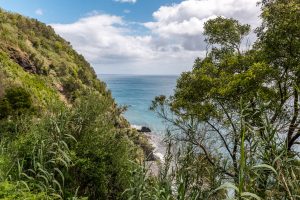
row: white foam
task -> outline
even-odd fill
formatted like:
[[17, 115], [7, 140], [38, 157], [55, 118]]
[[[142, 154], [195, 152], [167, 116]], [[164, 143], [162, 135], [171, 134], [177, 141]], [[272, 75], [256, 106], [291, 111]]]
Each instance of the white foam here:
[[162, 153], [156, 152], [154, 154], [162, 163], [164, 160], [164, 155]]
[[[162, 162], [164, 161], [164, 156], [166, 148], [164, 144], [161, 136], [152, 132], [150, 133], [145, 133], [145, 135], [147, 135], [149, 139], [149, 141], [153, 147], [154, 148], [153, 152], [156, 157]], [[138, 129], [136, 130], [141, 130], [143, 126], [139, 125], [131, 124], [131, 128]]]
[[131, 128], [138, 129], [136, 130], [141, 130], [142, 128], [142, 126], [138, 125], [131, 125]]
[[150, 140], [149, 141], [152, 145], [154, 148], [153, 152], [156, 157], [162, 162], [164, 161], [164, 157], [166, 149], [165, 144], [164, 144], [161, 136], [156, 134], [152, 132], [152, 133], [145, 134], [149, 137]]

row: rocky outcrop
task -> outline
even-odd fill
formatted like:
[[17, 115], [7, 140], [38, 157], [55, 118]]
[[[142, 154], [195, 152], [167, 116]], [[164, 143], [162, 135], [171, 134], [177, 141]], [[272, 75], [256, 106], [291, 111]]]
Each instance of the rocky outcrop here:
[[147, 127], [143, 126], [142, 125], [141, 129], [138, 129], [138, 132], [146, 133], [150, 133], [151, 131], [151, 129]]
[[31, 61], [28, 55], [19, 50], [16, 49], [11, 47], [6, 48], [8, 49], [10, 58], [16, 62], [19, 65], [26, 71], [30, 73], [32, 73], [36, 74], [37, 72], [37, 70], [33, 63]]

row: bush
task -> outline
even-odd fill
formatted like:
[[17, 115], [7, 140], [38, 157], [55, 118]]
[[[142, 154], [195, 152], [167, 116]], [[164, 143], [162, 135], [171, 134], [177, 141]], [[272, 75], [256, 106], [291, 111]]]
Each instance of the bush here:
[[[87, 196], [91, 199], [119, 199], [122, 193], [127, 188], [129, 177], [129, 168], [132, 166], [130, 160], [134, 159], [135, 152], [134, 145], [129, 139], [116, 128], [114, 126], [113, 122], [116, 117], [110, 109], [111, 101], [110, 99], [93, 94], [89, 94], [80, 101], [76, 102], [72, 122], [77, 130], [74, 134], [75, 137], [78, 142], [75, 149], [76, 155], [74, 159], [74, 166], [70, 169], [71, 173], [71, 177], [75, 178], [73, 184], [80, 185], [78, 193], [81, 196]], [[65, 182], [72, 182], [68, 180]]]
[[[21, 181], [26, 183], [32, 193], [37, 194], [42, 193], [53, 198], [57, 197], [67, 199], [75, 196], [84, 197], [91, 199], [121, 199], [122, 194], [129, 184], [130, 172], [132, 165], [131, 160], [136, 160], [137, 156], [144, 156], [135, 154], [140, 150], [114, 123], [119, 116], [111, 108], [112, 99], [90, 92], [84, 98], [77, 99], [72, 108], [58, 107], [48, 112], [52, 114], [47, 114], [40, 116], [38, 120], [27, 115], [18, 116], [14, 122], [10, 120], [2, 120], [0, 123], [0, 132], [1, 140], [7, 141], [4, 146], [0, 144], [0, 148], [5, 150], [4, 155], [12, 160], [8, 161], [3, 158], [3, 163], [5, 167], [1, 167], [1, 156], [0, 159], [0, 172], [13, 181]], [[10, 137], [13, 133], [14, 137]], [[6, 180], [5, 176], [2, 180]]]
[[75, 79], [76, 78], [70, 77], [68, 78], [67, 79], [63, 81], [63, 87], [64, 93], [67, 97], [69, 100], [74, 101], [76, 98], [76, 91], [77, 93], [80, 88], [81, 88], [81, 84], [80, 81]]
[[7, 118], [12, 111], [11, 105], [10, 104], [6, 98], [4, 98], [0, 100], [0, 119], [2, 119]]
[[11, 115], [19, 115], [24, 113], [27, 112], [32, 109], [32, 105], [31, 96], [24, 88], [20, 87], [13, 87], [5, 90], [5, 95], [0, 100], [0, 119], [2, 119], [6, 118]]
[[22, 200], [26, 199], [35, 200], [39, 200], [50, 199], [44, 193], [34, 194], [29, 191], [28, 190], [25, 185], [20, 184], [22, 183], [17, 182], [13, 183], [7, 182], [0, 182], [0, 199], [11, 200]]

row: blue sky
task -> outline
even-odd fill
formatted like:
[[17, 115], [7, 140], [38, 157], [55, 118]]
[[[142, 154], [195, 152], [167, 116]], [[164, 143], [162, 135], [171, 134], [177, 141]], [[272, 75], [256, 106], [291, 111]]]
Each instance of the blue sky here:
[[[24, 15], [36, 18], [46, 23], [70, 23], [75, 21], [89, 13], [93, 11], [97, 11], [100, 13], [108, 13], [114, 15], [119, 15], [124, 16], [125, 20], [145, 22], [152, 20], [152, 13], [158, 9], [162, 5], [170, 5], [174, 3], [178, 3], [182, 0], [140, 0], [135, 3], [121, 3], [117, 1], [111, 0], [0, 0], [0, 6], [8, 10], [24, 14]], [[42, 11], [43, 15], [36, 14], [35, 12], [40, 9]], [[131, 13], [126, 13], [129, 11]]]
[[[99, 74], [177, 74], [191, 69], [194, 59], [205, 55], [205, 46], [203, 34], [203, 22], [218, 16], [232, 17], [249, 24], [254, 28], [259, 25], [259, 9], [256, 5], [256, 0], [84, 0], [0, 0], [0, 7], [15, 12], [37, 19], [54, 27], [56, 32], [70, 42], [77, 51], [85, 56]], [[254, 40], [253, 35], [247, 39]]]

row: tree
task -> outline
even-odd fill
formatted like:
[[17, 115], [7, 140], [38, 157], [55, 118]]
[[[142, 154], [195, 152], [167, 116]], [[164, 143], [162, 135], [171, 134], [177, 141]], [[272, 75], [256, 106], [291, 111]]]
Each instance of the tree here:
[[300, 0], [262, 0], [262, 16], [263, 22], [260, 28], [257, 30], [259, 39], [256, 45], [257, 47], [262, 53], [264, 61], [274, 70], [273, 82], [277, 99], [276, 103], [277, 107], [271, 122], [278, 121], [282, 113], [287, 114], [287, 121], [285, 120], [289, 125], [285, 133], [286, 137], [286, 142], [289, 152], [292, 148], [300, 136], [299, 101], [300, 71], [300, 39], [299, 35], [300, 23]]
[[240, 24], [237, 20], [219, 17], [214, 20], [209, 20], [209, 21], [205, 23], [205, 28], [204, 35], [208, 36], [205, 41], [209, 44], [213, 45], [217, 44], [221, 45], [221, 48], [228, 50], [234, 51], [235, 50], [239, 52], [240, 54], [240, 46], [242, 41], [245, 36], [249, 34], [250, 30], [250, 25], [244, 25]]
[[[242, 51], [241, 45], [250, 30], [249, 25], [243, 25], [233, 19], [227, 19], [220, 17], [208, 21], [204, 26], [207, 44], [211, 47], [205, 59], [196, 59], [192, 72], [184, 72], [178, 80], [174, 96], [167, 98], [163, 96], [157, 97], [153, 103], [152, 109], [157, 111], [160, 116], [173, 125], [177, 130], [174, 134], [177, 140], [193, 145], [195, 149], [194, 153], [204, 156], [209, 164], [219, 172], [221, 178], [233, 180], [234, 184], [257, 192], [262, 198], [267, 198], [267, 192], [271, 186], [283, 192], [278, 197], [284, 196], [284, 191], [290, 195], [296, 191], [289, 188], [284, 182], [282, 176], [288, 176], [282, 165], [273, 161], [283, 156], [288, 159], [296, 159], [296, 153], [292, 149], [300, 135], [299, 102], [299, 87], [300, 80], [299, 76], [300, 42], [299, 34], [300, 28], [300, 7], [299, 1], [271, 0], [262, 2], [262, 26], [257, 30], [258, 40], [252, 49]], [[283, 173], [278, 177], [274, 178], [271, 172], [262, 171], [254, 183], [245, 183], [247, 176], [241, 176], [241, 172], [247, 171], [246, 165], [254, 166], [262, 163], [272, 166]], [[286, 168], [293, 165], [286, 164]], [[247, 178], [250, 179], [250, 170]], [[272, 176], [276, 181], [272, 182]]]
[[[241, 25], [236, 20], [230, 19], [225, 19], [220, 17], [209, 21], [205, 25], [205, 33], [207, 37], [206, 41], [211, 45], [216, 45], [217, 47], [213, 46], [207, 57], [202, 60], [197, 59], [192, 72], [183, 73], [178, 81], [174, 96], [168, 104], [176, 114], [176, 122], [190, 122], [187, 126], [182, 127], [185, 132], [193, 132], [198, 129], [199, 123], [203, 123], [204, 127], [212, 131], [211, 135], [214, 140], [217, 136], [222, 142], [222, 145], [225, 149], [224, 154], [228, 155], [234, 168], [220, 167], [218, 168], [230, 177], [237, 177], [238, 171], [238, 153], [240, 133], [241, 130], [236, 125], [239, 120], [240, 110], [239, 99], [243, 99], [243, 104], [250, 102], [254, 102], [258, 91], [261, 96], [266, 96], [271, 91], [263, 84], [268, 78], [270, 68], [266, 65], [262, 63], [253, 63], [254, 53], [250, 52], [245, 53], [241, 52], [240, 47], [243, 38], [249, 31], [249, 25]], [[202, 144], [198, 144], [205, 154], [211, 164], [215, 165], [213, 156], [209, 154], [209, 149], [205, 140]], [[200, 140], [192, 133], [189, 140], [194, 137], [195, 142]], [[225, 160], [228, 162], [227, 156], [224, 155]], [[253, 105], [253, 112], [255, 112], [255, 105]], [[222, 30], [226, 30], [224, 35]]]

